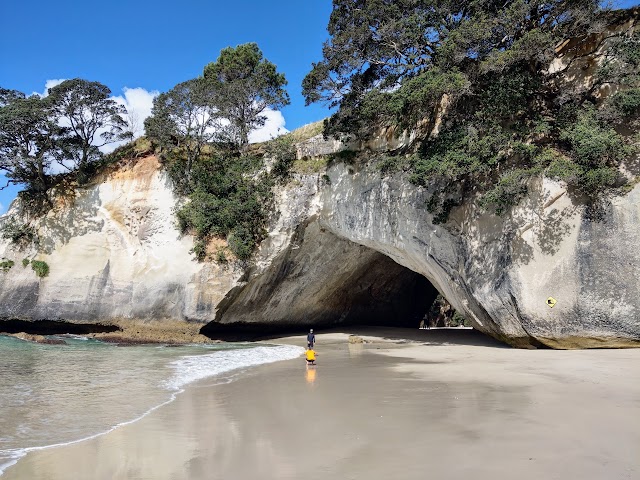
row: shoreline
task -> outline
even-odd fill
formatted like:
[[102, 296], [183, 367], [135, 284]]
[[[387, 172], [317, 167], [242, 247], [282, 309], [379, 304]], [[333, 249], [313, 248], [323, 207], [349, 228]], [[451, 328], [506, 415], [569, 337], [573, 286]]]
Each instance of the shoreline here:
[[[211, 377], [186, 386], [183, 393], [141, 419], [89, 440], [30, 452], [2, 475], [2, 480], [23, 478], [38, 479], [247, 478], [258, 474], [263, 478], [422, 478], [429, 473], [439, 478], [510, 478], [515, 471], [522, 478], [632, 478], [639, 472], [640, 421], [637, 417], [637, 400], [640, 396], [640, 350], [565, 351], [512, 349], [463, 333], [457, 345], [453, 333], [373, 328], [317, 334], [318, 367], [306, 368], [302, 357], [233, 372], [233, 381], [220, 385], [220, 377]], [[255, 343], [303, 346], [304, 338], [297, 336]], [[366, 343], [349, 343], [349, 332], [357, 335]]]

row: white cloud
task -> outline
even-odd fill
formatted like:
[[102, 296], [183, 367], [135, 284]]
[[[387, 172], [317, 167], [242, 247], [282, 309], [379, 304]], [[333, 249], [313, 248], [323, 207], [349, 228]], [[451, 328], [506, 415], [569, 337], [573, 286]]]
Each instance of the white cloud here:
[[39, 95], [40, 97], [44, 97], [48, 96], [48, 90], [60, 84], [66, 80], [67, 79], [50, 79], [45, 82], [45, 87], [43, 92], [41, 93], [37, 92], [33, 92], [32, 95]]
[[[131, 124], [133, 128], [134, 138], [138, 138], [144, 134], [144, 122], [146, 118], [150, 116], [153, 104], [153, 99], [160, 93], [157, 91], [149, 91], [140, 87], [133, 88], [123, 87], [123, 95], [114, 96], [110, 97], [119, 104], [124, 106], [127, 110], [127, 114], [124, 119]], [[103, 145], [100, 149], [103, 153], [110, 153], [118, 147], [128, 142], [127, 140]], [[100, 130], [96, 137], [99, 138]]]
[[158, 91], [148, 91], [142, 87], [133, 88], [125, 87], [123, 90], [123, 96], [113, 96], [112, 99], [126, 108], [128, 113], [126, 120], [133, 122], [134, 132], [134, 137], [137, 138], [143, 135], [144, 131], [144, 120], [151, 115], [153, 100], [159, 93]]
[[0, 205], [0, 215], [3, 215], [5, 212], [5, 208], [3, 204], [1, 202]]
[[285, 120], [281, 112], [276, 110], [266, 109], [264, 114], [267, 118], [264, 126], [251, 132], [249, 135], [249, 142], [254, 143], [263, 142], [288, 133], [288, 131], [285, 127]]

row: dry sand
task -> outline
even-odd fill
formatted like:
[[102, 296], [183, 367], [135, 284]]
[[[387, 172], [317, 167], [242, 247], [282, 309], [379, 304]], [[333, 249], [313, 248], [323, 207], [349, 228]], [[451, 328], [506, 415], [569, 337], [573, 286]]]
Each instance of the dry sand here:
[[[348, 344], [346, 334], [318, 334], [318, 367], [308, 369], [302, 359], [263, 366], [238, 374], [231, 383], [216, 385], [215, 379], [193, 385], [172, 402], [139, 421], [98, 438], [73, 445], [32, 452], [5, 473], [1, 480], [36, 479], [370, 479], [640, 479], [640, 350], [557, 351], [504, 349], [472, 331], [361, 331], [372, 343]], [[300, 338], [280, 339], [280, 343], [303, 343]]]

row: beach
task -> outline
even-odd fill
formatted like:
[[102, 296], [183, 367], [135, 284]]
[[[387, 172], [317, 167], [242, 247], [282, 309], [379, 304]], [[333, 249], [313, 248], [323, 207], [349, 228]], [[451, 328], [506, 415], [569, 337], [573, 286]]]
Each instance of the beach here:
[[[239, 370], [223, 380], [214, 376], [189, 385], [172, 401], [138, 420], [98, 437], [68, 445], [32, 451], [1, 475], [2, 480], [29, 479], [311, 479], [416, 479], [424, 477], [454, 479], [634, 479], [640, 477], [640, 350], [515, 350], [468, 330], [356, 329], [317, 335], [318, 366], [307, 367], [302, 357]], [[267, 343], [304, 345], [304, 336], [273, 339]], [[366, 343], [349, 343], [349, 334], [355, 333]]]

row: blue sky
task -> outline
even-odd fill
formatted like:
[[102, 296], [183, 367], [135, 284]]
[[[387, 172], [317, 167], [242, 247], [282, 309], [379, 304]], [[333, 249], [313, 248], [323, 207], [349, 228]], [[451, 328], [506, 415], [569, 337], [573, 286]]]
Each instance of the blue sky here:
[[[14, 1], [8, 0], [0, 3], [0, 87], [16, 89], [27, 93], [44, 92], [47, 80], [79, 77], [104, 83], [117, 95], [123, 95], [123, 88], [140, 88], [146, 91], [167, 91], [177, 83], [201, 74], [204, 65], [216, 59], [222, 48], [252, 41], [257, 42], [267, 59], [273, 62], [287, 76], [291, 105], [281, 110], [289, 130], [328, 116], [329, 111], [321, 105], [305, 107], [301, 91], [301, 82], [313, 62], [321, 59], [322, 42], [327, 38], [326, 27], [332, 7], [332, 0], [279, 0], [275, 2], [260, 0], [185, 0], [179, 3], [162, 0], [113, 0], [101, 3], [76, 0], [41, 1], [29, 0]], [[4, 212], [18, 189], [11, 187], [0, 192], [0, 215]], [[637, 5], [637, 1], [624, 0], [617, 3], [621, 7]], [[0, 187], [5, 184], [0, 175]]]
[[[320, 105], [305, 107], [301, 91], [301, 81], [311, 67], [311, 62], [320, 60], [323, 41], [328, 37], [326, 29], [332, 6], [331, 0], [279, 0], [275, 2], [260, 0], [185, 0], [179, 3], [162, 0], [113, 0], [101, 3], [69, 0], [49, 1], [8, 1], [0, 3], [0, 86], [29, 93], [44, 92], [46, 80], [78, 77], [103, 82], [116, 95], [123, 95], [122, 89], [140, 87], [148, 91], [167, 91], [179, 82], [201, 74], [204, 66], [217, 58], [222, 48], [252, 41], [257, 42], [264, 54], [287, 78], [291, 105], [281, 110], [288, 130], [327, 117], [328, 110]], [[11, 187], [0, 192], [0, 214], [4, 213], [18, 190]]]

